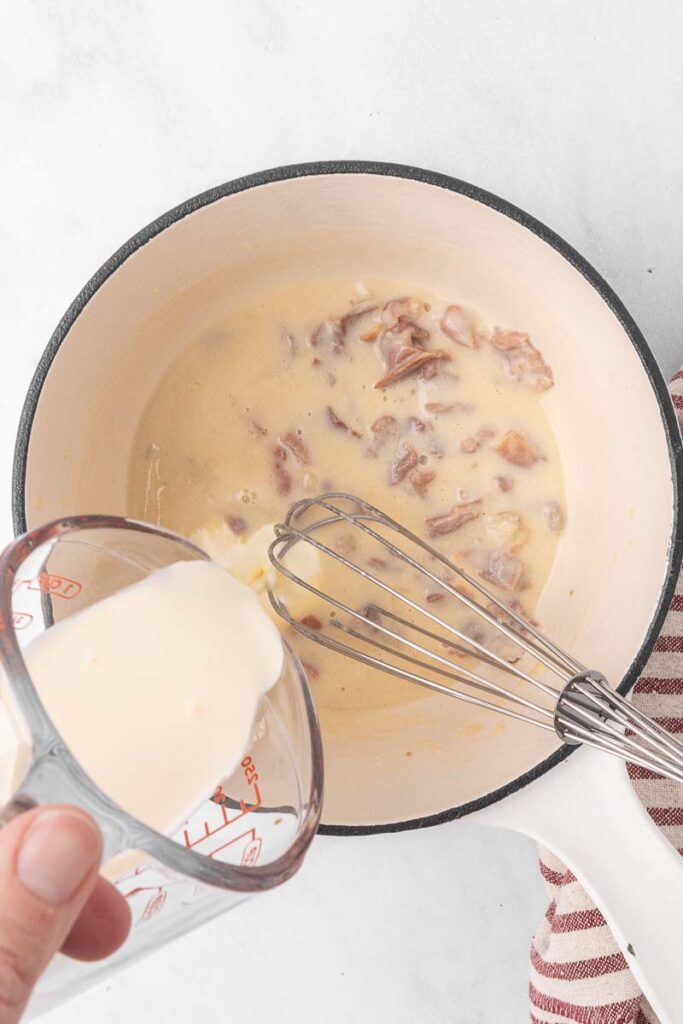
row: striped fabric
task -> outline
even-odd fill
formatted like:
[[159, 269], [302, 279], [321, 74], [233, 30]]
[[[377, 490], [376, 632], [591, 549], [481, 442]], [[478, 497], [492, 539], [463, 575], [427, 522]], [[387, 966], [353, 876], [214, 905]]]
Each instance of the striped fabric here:
[[[540, 866], [551, 903], [532, 943], [529, 993], [532, 1024], [656, 1024], [657, 1020], [638, 987], [603, 918], [569, 870], [549, 851], [541, 849]], [[634, 690], [633, 703], [671, 732], [683, 733], [683, 572], [660, 637], [642, 676]], [[683, 855], [683, 787], [636, 766], [629, 766], [629, 774], [652, 819]], [[680, 424], [683, 429], [683, 373], [681, 369], [672, 380], [671, 393]]]

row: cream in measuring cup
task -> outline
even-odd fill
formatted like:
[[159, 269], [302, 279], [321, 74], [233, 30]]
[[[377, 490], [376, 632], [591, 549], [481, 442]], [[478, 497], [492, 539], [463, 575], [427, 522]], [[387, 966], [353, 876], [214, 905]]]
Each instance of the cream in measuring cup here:
[[260, 699], [280, 678], [284, 656], [280, 635], [252, 590], [210, 561], [173, 563], [56, 624], [31, 641], [23, 652], [31, 677], [50, 717], [82, 767], [108, 796], [151, 827], [170, 834], [236, 767], [247, 746]]

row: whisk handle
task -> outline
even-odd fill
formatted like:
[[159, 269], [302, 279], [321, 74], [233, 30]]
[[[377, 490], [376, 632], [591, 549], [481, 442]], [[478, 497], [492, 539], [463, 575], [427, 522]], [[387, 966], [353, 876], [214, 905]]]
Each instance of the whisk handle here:
[[590, 748], [581, 749], [529, 787], [476, 814], [474, 820], [523, 832], [554, 851], [572, 871], [600, 909], [638, 982], [662, 1024], [680, 1024], [683, 1012], [683, 975], [680, 952], [683, 935], [683, 862], [680, 855], [654, 825], [630, 783], [623, 762]]

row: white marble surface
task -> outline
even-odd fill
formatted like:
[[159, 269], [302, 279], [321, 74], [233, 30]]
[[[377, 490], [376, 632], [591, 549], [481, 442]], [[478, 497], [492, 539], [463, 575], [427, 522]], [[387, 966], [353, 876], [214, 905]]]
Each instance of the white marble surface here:
[[[606, 0], [577, 4], [562, 0], [297, 0], [198, 0], [192, 5], [176, 0], [24, 0], [0, 5], [0, 127], [4, 153], [0, 168], [0, 493], [0, 525], [9, 536], [8, 499], [12, 444], [22, 398], [40, 352], [65, 307], [97, 266], [136, 229], [186, 196], [245, 172], [299, 160], [361, 156], [424, 165], [473, 181], [516, 202], [558, 230], [604, 273], [635, 316], [667, 373], [681, 360], [683, 235], [680, 48], [683, 14], [677, 0]], [[299, 877], [282, 890], [251, 902], [50, 1015], [52, 1024], [188, 1021], [288, 1021], [513, 1024], [526, 1020], [526, 950], [543, 902], [532, 844], [519, 837], [456, 824], [418, 833], [349, 840], [320, 838]]]

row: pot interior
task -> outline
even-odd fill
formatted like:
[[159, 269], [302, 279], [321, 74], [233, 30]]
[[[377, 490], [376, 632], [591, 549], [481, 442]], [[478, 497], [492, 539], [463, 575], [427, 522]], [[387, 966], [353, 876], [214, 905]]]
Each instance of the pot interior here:
[[[219, 199], [174, 222], [127, 257], [90, 297], [68, 331], [51, 364], [37, 404], [28, 446], [25, 504], [28, 527], [67, 513], [128, 513], [127, 477], [130, 453], [139, 420], [158, 382], [177, 355], [195, 339], [202, 322], [282, 283], [314, 277], [378, 277], [410, 280], [486, 312], [494, 322], [523, 327], [538, 341], [555, 374], [556, 386], [541, 397], [563, 457], [568, 523], [537, 613], [546, 632], [591, 667], [600, 668], [616, 686], [639, 650], [656, 609], [667, 574], [676, 492], [659, 400], [636, 349], [615, 315], [589, 282], [560, 253], [520, 223], [473, 198], [410, 178], [349, 173], [309, 176], [267, 183]], [[324, 822], [340, 825], [380, 825], [432, 815], [487, 795], [537, 765], [559, 745], [553, 736], [428, 693], [410, 706], [331, 716], [323, 723], [327, 779]]]

